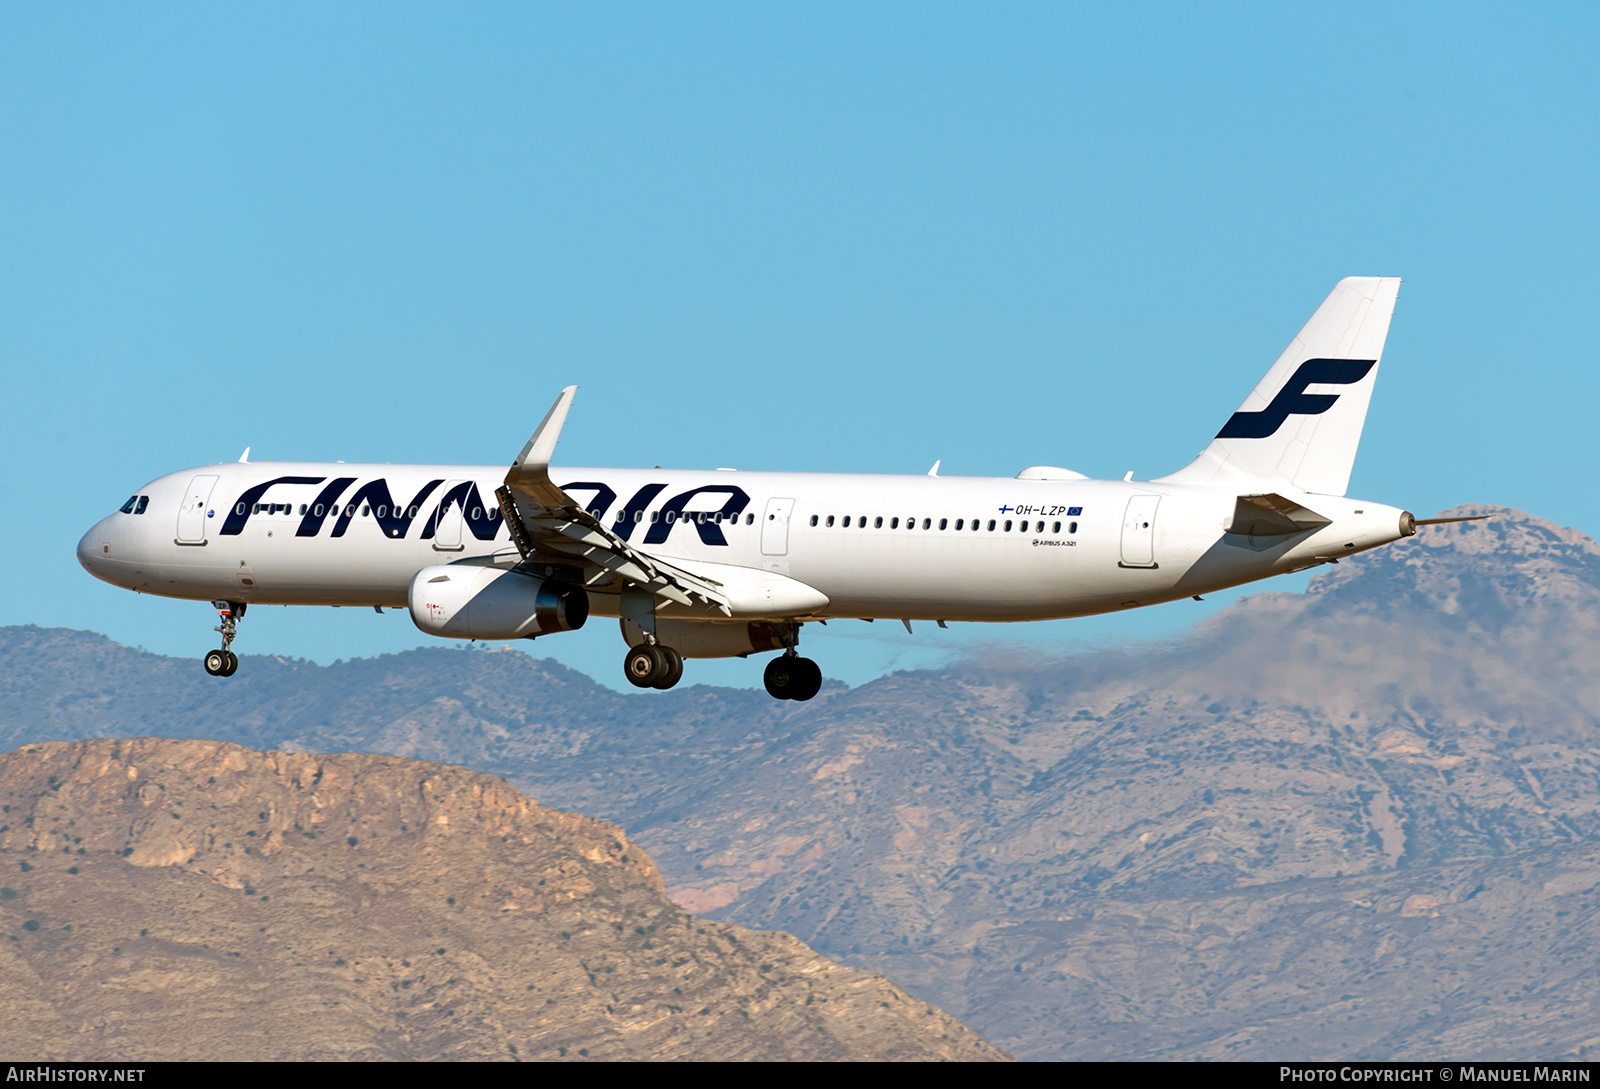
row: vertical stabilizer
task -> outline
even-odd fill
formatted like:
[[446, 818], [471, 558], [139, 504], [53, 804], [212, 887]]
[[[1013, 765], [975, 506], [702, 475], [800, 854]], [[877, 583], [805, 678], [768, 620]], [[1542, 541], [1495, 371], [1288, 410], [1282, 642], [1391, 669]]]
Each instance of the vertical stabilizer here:
[[1342, 279], [1207, 448], [1189, 466], [1160, 480], [1173, 483], [1254, 486], [1286, 484], [1309, 493], [1344, 495], [1364, 424], [1400, 282], [1398, 278], [1354, 277]]

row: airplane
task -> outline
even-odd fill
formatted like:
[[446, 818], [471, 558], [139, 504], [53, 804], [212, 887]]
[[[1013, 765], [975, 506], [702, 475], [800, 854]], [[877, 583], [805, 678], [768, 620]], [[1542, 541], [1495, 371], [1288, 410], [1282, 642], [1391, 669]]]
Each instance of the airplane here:
[[1320, 565], [1416, 534], [1417, 526], [1464, 519], [1431, 519], [1345, 495], [1400, 284], [1396, 277], [1342, 279], [1193, 463], [1158, 479], [1106, 481], [1043, 464], [1002, 479], [924, 475], [866, 475], [708, 470], [552, 468], [551, 460], [577, 387], [564, 389], [508, 470], [483, 466], [249, 462], [192, 468], [153, 480], [81, 538], [76, 555], [90, 575], [138, 592], [212, 602], [222, 644], [203, 658], [207, 673], [230, 677], [239, 666], [232, 645], [249, 604], [405, 607], [421, 632], [445, 638], [501, 641], [575, 631], [592, 616], [617, 618], [626, 647], [624, 673], [638, 688], [669, 689], [681, 680], [684, 659], [777, 654], [764, 668], [764, 686], [775, 699], [810, 700], [822, 686], [820, 666], [797, 653], [803, 625], [836, 620], [1008, 622], [1083, 616], [1173, 601]]

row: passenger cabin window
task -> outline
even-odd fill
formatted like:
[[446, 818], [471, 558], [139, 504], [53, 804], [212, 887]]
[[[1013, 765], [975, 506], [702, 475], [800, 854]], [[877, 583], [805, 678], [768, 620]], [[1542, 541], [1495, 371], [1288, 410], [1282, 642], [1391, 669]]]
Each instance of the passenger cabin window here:
[[991, 532], [995, 531], [996, 527], [996, 520], [992, 519], [988, 521], [988, 530]]
[[1078, 524], [1076, 521], [1069, 523], [1068, 530], [1069, 534], [1076, 534], [1078, 528]]

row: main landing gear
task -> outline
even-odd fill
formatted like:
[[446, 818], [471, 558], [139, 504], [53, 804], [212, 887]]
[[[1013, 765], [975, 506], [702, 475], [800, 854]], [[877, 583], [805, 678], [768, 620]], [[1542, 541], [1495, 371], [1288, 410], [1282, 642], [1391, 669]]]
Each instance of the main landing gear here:
[[[692, 652], [708, 657], [731, 655], [744, 656], [749, 653], [784, 648], [784, 652], [766, 664], [763, 680], [767, 691], [772, 697], [783, 700], [809, 701], [819, 693], [822, 683], [822, 672], [814, 661], [797, 655], [800, 623], [792, 622], [751, 624], [744, 636], [743, 649], [726, 639], [721, 643], [708, 642], [708, 636], [678, 633], [691, 642], [685, 644]], [[679, 683], [683, 673], [683, 659], [680, 652], [657, 640], [655, 633], [642, 632], [644, 641], [629, 647], [624, 660], [624, 672], [631, 684], [639, 688], [670, 689]], [[625, 638], [639, 638], [641, 633], [625, 620], [623, 629]], [[735, 629], [731, 634], [737, 636], [744, 629]]]
[[675, 650], [657, 643], [644, 643], [629, 649], [625, 658], [624, 669], [628, 680], [637, 687], [664, 690], [670, 689], [678, 683], [683, 673], [683, 659]]
[[820, 668], [813, 660], [799, 656], [792, 647], [782, 655], [769, 661], [764, 672], [764, 684], [769, 694], [778, 699], [805, 701], [812, 699], [820, 690], [822, 679]]
[[207, 654], [203, 660], [206, 671], [213, 676], [231, 676], [238, 668], [238, 658], [231, 650], [231, 645], [237, 633], [237, 623], [243, 618], [247, 605], [242, 602], [219, 601], [212, 602], [219, 615], [221, 622], [214, 630], [222, 635], [222, 647]]

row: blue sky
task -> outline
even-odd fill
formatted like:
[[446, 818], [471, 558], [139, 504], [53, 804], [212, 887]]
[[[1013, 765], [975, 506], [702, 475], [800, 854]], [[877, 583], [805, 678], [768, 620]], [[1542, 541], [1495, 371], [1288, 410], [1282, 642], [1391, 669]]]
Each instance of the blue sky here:
[[[85, 627], [161, 652], [198, 656], [213, 640], [208, 606], [140, 598], [91, 580], [72, 559], [80, 533], [152, 476], [253, 451], [255, 458], [508, 463], [562, 385], [582, 387], [558, 455], [566, 463], [851, 471], [1008, 475], [1031, 463], [1062, 464], [1096, 476], [1155, 476], [1188, 462], [1337, 280], [1349, 274], [1406, 277], [1351, 493], [1425, 513], [1466, 502], [1499, 502], [1600, 534], [1594, 499], [1600, 114], [1600, 10], [1591, 5], [386, 5], [5, 5], [0, 11], [0, 360], [7, 398], [3, 622]], [[851, 682], [991, 643], [1039, 654], [1075, 642], [1172, 634], [1221, 600], [1095, 620], [943, 631], [834, 624], [807, 644], [827, 672]], [[403, 615], [263, 607], [248, 618], [239, 649], [332, 660], [423, 643]], [[535, 648], [617, 684], [622, 645], [607, 623]], [[692, 663], [689, 679], [755, 685], [758, 669], [739, 663]]]

